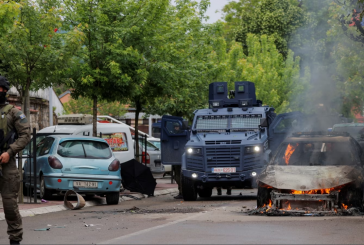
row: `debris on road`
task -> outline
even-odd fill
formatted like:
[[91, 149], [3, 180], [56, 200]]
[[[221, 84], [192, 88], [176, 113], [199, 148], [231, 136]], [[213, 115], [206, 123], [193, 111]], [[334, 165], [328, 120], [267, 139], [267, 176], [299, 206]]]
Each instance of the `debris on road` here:
[[48, 203], [48, 201], [43, 199], [41, 199], [41, 202], [44, 203]]
[[38, 229], [34, 229], [34, 231], [48, 231], [51, 229], [49, 228], [42, 228]]
[[359, 208], [351, 207], [353, 208], [345, 209], [336, 209], [333, 211], [324, 211], [307, 207], [301, 209], [289, 210], [272, 208], [268, 205], [263, 207], [254, 209], [253, 210], [243, 211], [245, 213], [252, 215], [278, 216], [360, 216], [364, 215], [364, 212], [361, 212]]
[[[84, 198], [73, 190], [68, 190], [65, 195], [64, 200], [64, 206], [69, 209], [71, 210], [75, 210], [83, 208], [85, 205], [86, 204]], [[70, 196], [71, 195], [76, 195], [77, 199], [77, 203], [75, 207], [71, 202], [67, 200], [68, 196]]]
[[189, 207], [183, 208], [163, 209], [141, 209], [135, 206], [129, 209], [118, 210], [110, 211], [85, 211], [82, 213], [90, 213], [105, 214], [109, 213], [110, 214], [120, 213], [129, 214], [143, 214], [162, 213], [196, 213], [204, 211], [201, 209], [193, 208]]

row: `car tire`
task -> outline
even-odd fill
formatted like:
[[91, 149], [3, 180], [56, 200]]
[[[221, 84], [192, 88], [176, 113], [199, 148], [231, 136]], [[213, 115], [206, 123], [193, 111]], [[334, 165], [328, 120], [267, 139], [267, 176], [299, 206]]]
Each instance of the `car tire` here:
[[181, 179], [182, 191], [183, 199], [186, 201], [196, 201], [197, 197], [197, 191], [193, 181], [191, 179], [187, 178], [182, 175], [181, 174]]
[[264, 187], [258, 186], [257, 201], [257, 208], [264, 207], [262, 206], [268, 205], [271, 198], [270, 192], [271, 194], [271, 189], [270, 189]]
[[52, 198], [52, 194], [53, 194], [51, 190], [47, 188], [45, 183], [44, 178], [45, 177], [41, 176], [40, 183], [40, 199], [44, 199], [47, 200], [48, 198], [48, 200]]
[[24, 182], [23, 183], [23, 196], [32, 196], [33, 194], [33, 188], [29, 187], [26, 186]]
[[363, 191], [360, 189], [353, 187], [348, 186], [348, 187], [342, 189], [339, 194], [339, 198], [340, 204], [339, 208], [341, 208], [344, 206], [341, 204], [344, 204], [348, 206], [349, 208], [352, 207], [362, 208], [363, 202]]
[[212, 196], [212, 188], [206, 188], [198, 190], [198, 195], [203, 198], [208, 198]]
[[119, 202], [120, 197], [120, 193], [118, 192], [114, 192], [110, 193], [107, 193], [106, 195], [106, 199], [107, 205], [117, 205]]

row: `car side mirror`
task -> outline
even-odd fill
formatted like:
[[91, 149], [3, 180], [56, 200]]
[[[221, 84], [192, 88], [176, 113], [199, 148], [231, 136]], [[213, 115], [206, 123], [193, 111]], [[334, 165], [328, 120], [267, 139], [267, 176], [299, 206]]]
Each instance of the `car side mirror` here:
[[267, 118], [261, 118], [260, 121], [260, 127], [268, 127], [268, 123]]

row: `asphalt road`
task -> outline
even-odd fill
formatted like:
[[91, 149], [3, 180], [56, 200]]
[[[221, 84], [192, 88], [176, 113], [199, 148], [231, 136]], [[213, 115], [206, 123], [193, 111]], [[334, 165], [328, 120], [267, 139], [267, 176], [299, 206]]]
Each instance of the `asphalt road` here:
[[[65, 211], [23, 218], [24, 230], [24, 240], [22, 244], [158, 244], [230, 244], [239, 243], [256, 244], [260, 243], [293, 244], [346, 244], [363, 243], [364, 237], [364, 220], [362, 216], [350, 217], [280, 217], [250, 216], [243, 212], [242, 209], [254, 208], [256, 204], [255, 199], [256, 190], [233, 190], [233, 196], [214, 196], [210, 199], [200, 199], [195, 202], [185, 202], [173, 199], [172, 195], [168, 195], [140, 200], [123, 202], [116, 206], [98, 206], [75, 211]], [[6, 222], [0, 220], [0, 244], [8, 243], [6, 232]], [[41, 228], [50, 228], [50, 231], [34, 231]]]

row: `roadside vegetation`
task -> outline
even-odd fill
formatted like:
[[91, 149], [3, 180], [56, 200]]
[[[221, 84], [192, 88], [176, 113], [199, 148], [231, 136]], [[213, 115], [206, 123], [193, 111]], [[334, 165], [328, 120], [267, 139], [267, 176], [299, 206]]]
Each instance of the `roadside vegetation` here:
[[231, 87], [234, 81], [248, 80], [256, 84], [258, 97], [265, 104], [275, 107], [278, 113], [298, 110], [310, 112], [318, 105], [324, 104], [330, 113], [341, 113], [348, 117], [363, 109], [364, 100], [363, 64], [361, 60], [364, 40], [362, 0], [237, 0], [228, 2], [222, 10], [223, 20], [208, 25], [206, 12], [210, 1], [180, 0], [138, 0], [28, 0], [0, 1], [0, 74], [7, 76], [20, 93], [25, 113], [29, 115], [29, 90], [53, 86], [59, 95], [67, 89], [71, 89], [74, 101], [65, 106], [67, 113], [92, 113], [96, 122], [96, 115], [102, 111], [106, 114], [117, 116], [125, 113], [125, 104], [130, 105], [136, 109], [136, 124], [141, 111], [152, 114], [169, 114], [190, 118], [195, 109], [207, 106], [208, 84], [214, 81], [227, 81]]

